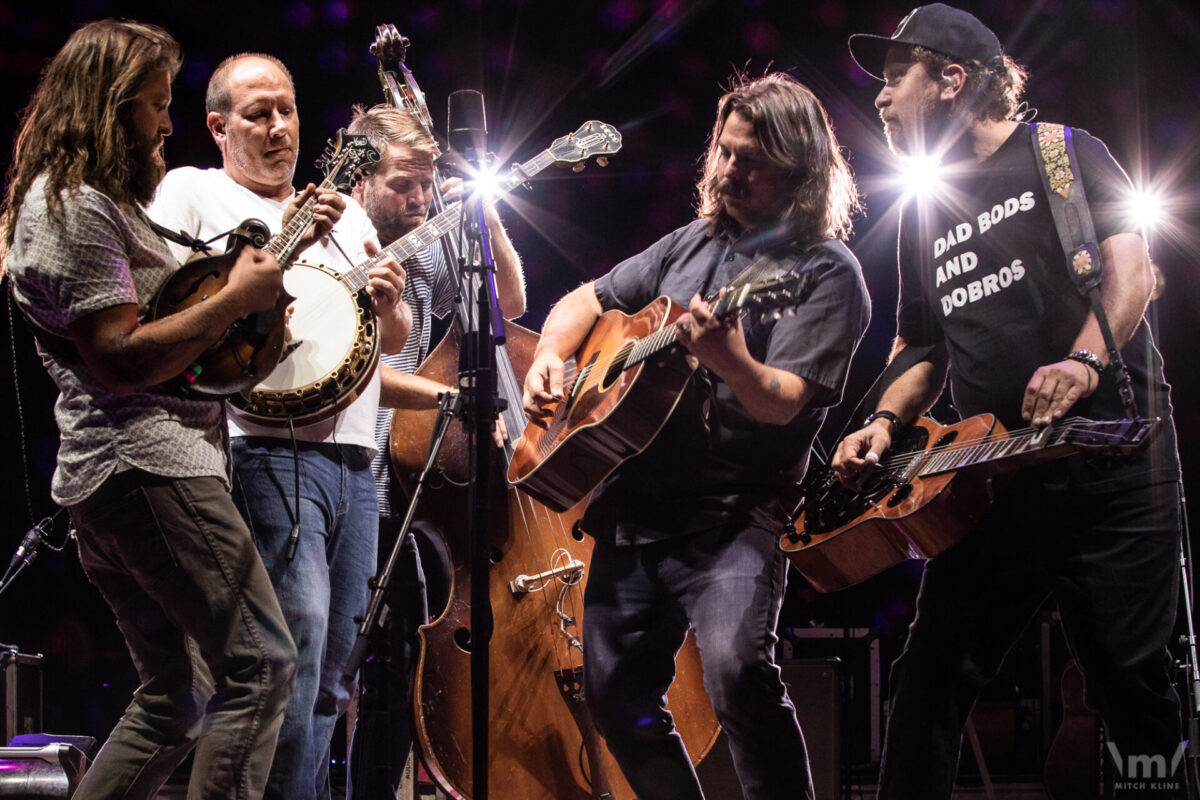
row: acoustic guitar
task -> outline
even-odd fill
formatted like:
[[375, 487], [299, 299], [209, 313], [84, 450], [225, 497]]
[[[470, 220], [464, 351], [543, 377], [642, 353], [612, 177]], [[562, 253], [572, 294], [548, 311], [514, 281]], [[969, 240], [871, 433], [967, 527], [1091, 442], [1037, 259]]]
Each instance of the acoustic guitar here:
[[945, 427], [925, 417], [896, 431], [891, 447], [877, 466], [867, 471], [859, 489], [845, 488], [829, 468], [814, 472], [803, 488], [799, 514], [778, 542], [798, 571], [818, 590], [828, 592], [856, 584], [906, 559], [934, 557], [962, 539], [980, 519], [990, 502], [988, 478], [1082, 451], [1116, 455], [1127, 454], [1147, 444], [1160, 423], [1159, 418], [1105, 421], [1069, 418], [1050, 426], [1009, 431], [990, 414], [982, 414]]
[[[616, 310], [603, 313], [573, 357], [579, 372], [566, 380], [566, 398], [555, 405], [547, 429], [530, 424], [515, 444], [507, 475], [509, 482], [561, 513], [579, 502], [621, 463], [645, 449], [665, 424], [696, 368], [695, 360], [686, 358], [684, 348], [678, 344], [678, 318], [687, 310], [663, 296], [632, 316]], [[723, 320], [750, 312], [779, 314], [804, 302], [816, 286], [817, 271], [795, 271], [761, 283], [730, 286], [709, 298], [715, 316]]]

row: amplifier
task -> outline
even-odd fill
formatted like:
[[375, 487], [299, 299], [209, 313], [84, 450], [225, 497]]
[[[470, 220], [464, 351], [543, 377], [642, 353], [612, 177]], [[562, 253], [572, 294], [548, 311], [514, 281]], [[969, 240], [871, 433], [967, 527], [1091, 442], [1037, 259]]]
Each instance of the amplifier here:
[[18, 735], [39, 732], [43, 729], [42, 676], [42, 655], [21, 654], [15, 646], [0, 644], [0, 720], [3, 724], [1, 745], [6, 744]]

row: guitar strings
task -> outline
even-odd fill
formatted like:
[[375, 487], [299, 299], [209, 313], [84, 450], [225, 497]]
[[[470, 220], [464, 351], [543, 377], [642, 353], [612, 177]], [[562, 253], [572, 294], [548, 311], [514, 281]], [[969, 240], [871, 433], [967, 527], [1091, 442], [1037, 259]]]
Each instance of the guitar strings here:
[[[885, 456], [880, 462], [880, 466], [888, 469], [910, 465], [914, 462], [930, 455], [973, 448], [985, 444], [1007, 442], [1011, 441], [1021, 443], [1032, 438], [1045, 429], [1031, 426], [1007, 431], [1008, 436], [1000, 437], [993, 431], [971, 439], [958, 439], [945, 445], [937, 446]], [[1077, 426], [1082, 422], [1091, 422], [1082, 417], [1071, 417], [1061, 421], [1053, 430], [1068, 430]]]

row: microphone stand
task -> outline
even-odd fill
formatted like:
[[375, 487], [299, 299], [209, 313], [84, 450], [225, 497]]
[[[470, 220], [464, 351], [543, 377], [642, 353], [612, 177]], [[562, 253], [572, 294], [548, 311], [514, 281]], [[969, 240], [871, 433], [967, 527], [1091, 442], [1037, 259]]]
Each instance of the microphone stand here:
[[473, 800], [486, 800], [488, 791], [489, 658], [489, 648], [493, 627], [489, 577], [491, 565], [491, 554], [488, 539], [490, 514], [489, 491], [495, 447], [490, 437], [503, 403], [498, 396], [495, 348], [505, 340], [503, 317], [499, 308], [495, 282], [495, 265], [484, 218], [484, 204], [479, 192], [469, 192], [464, 190], [460, 260], [466, 284], [475, 295], [475, 308], [470, 327], [465, 331], [460, 359], [459, 387], [464, 407], [464, 423], [468, 437], [470, 486], [468, 490], [468, 540], [470, 544], [471, 635], [470, 642], [470, 682], [471, 688]]
[[[489, 493], [494, 454], [491, 433], [507, 403], [498, 396], [497, 347], [505, 342], [504, 319], [499, 307], [492, 250], [484, 216], [483, 196], [464, 184], [461, 223], [457, 244], [447, 235], [439, 241], [459, 294], [457, 315], [463, 329], [460, 355], [458, 395], [440, 397], [439, 415], [427, 459], [392, 552], [381, 574], [372, 580], [372, 595], [344, 673], [347, 678], [355, 674], [372, 647], [372, 640], [387, 616], [386, 594], [401, 543], [410, 528], [425, 481], [433, 466], [451, 417], [462, 419], [468, 438], [468, 533], [471, 605], [470, 664], [472, 748], [472, 800], [488, 799], [489, 651], [493, 622], [490, 594]], [[373, 51], [380, 47], [396, 57], [402, 80], [383, 68], [381, 52], [380, 76], [386, 98], [392, 105], [409, 110], [432, 137], [432, 121], [421, 92], [404, 61], [409, 42], [390, 26], [381, 26]], [[478, 169], [484, 150], [482, 141], [467, 152], [468, 173]], [[435, 180], [433, 210], [439, 213], [445, 204]]]

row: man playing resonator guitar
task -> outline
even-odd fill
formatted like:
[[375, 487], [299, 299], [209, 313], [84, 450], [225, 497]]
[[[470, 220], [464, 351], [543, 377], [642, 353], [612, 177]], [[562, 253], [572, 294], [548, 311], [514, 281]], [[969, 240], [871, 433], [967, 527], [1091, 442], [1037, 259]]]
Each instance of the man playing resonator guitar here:
[[[328, 419], [293, 428], [263, 425], [231, 407], [230, 422], [234, 460], [234, 498], [245, 517], [271, 577], [300, 654], [297, 686], [285, 716], [265, 796], [293, 800], [328, 797], [329, 746], [337, 719], [348, 704], [354, 688], [341, 679], [357, 630], [354, 617], [365, 612], [369, 578], [375, 573], [378, 507], [370, 465], [374, 452], [380, 377], [375, 373], [354, 401]], [[247, 217], [259, 217], [277, 232], [285, 203], [293, 196], [292, 182], [298, 149], [299, 120], [291, 78], [285, 67], [270, 55], [242, 54], [223, 61], [211, 77], [206, 98], [208, 126], [222, 154], [222, 170], [175, 169], [167, 175], [150, 213], [159, 223], [206, 239], [223, 232]], [[344, 272], [367, 258], [364, 242], [375, 239], [375, 232], [359, 204], [332, 191], [319, 196], [316, 219], [337, 221], [331, 235], [306, 251], [307, 259], [322, 261], [325, 268]], [[370, 271], [369, 284], [383, 353], [402, 349], [412, 322], [403, 299], [403, 271], [391, 260]]]
[[[927, 562], [907, 643], [892, 669], [890, 710], [880, 783], [882, 798], [950, 798], [963, 728], [981, 687], [996, 674], [1009, 646], [1049, 593], [1057, 602], [1070, 647], [1086, 678], [1088, 704], [1098, 711], [1120, 754], [1170, 761], [1180, 744], [1179, 702], [1167, 672], [1178, 586], [1179, 522], [1178, 461], [1162, 364], [1142, 315], [1154, 286], [1145, 243], [1120, 208], [1131, 187], [1101, 142], [1075, 130], [1074, 144], [1105, 270], [1101, 295], [1116, 343], [1125, 354], [1140, 415], [1164, 418], [1158, 439], [1128, 459], [1100, 461], [1071, 456], [1020, 473], [965, 540]], [[885, 82], [875, 101], [892, 150], [902, 156], [941, 155], [946, 194], [911, 200], [902, 209], [899, 245], [901, 287], [895, 356], [924, 345], [931, 352], [893, 380], [865, 426], [842, 441], [832, 466], [850, 484], [885, 454], [899, 425], [910, 422], [940, 396], [947, 373], [957, 409], [966, 416], [992, 412], [1009, 428], [1050, 425], [1069, 411], [1103, 420], [1123, 417], [1116, 379], [1094, 313], [1073, 284], [1042, 182], [1030, 128], [1015, 118], [1026, 74], [1002, 50], [995, 34], [967, 12], [936, 4], [914, 9], [891, 38], [861, 34], [850, 38], [851, 53], [864, 70]]]
[[[663, 700], [674, 675], [674, 656], [691, 625], [701, 652], [706, 687], [729, 738], [738, 775], [748, 799], [812, 797], [804, 740], [772, 655], [788, 565], [771, 532], [781, 525], [826, 407], [839, 400], [853, 351], [866, 328], [870, 307], [857, 260], [839, 239], [848, 233], [858, 194], [823, 109], [811, 92], [784, 74], [773, 74], [737, 86], [721, 99], [700, 185], [700, 217], [558, 302], [548, 318], [525, 382], [524, 406], [532, 422], [545, 427], [564, 401], [564, 366], [605, 309], [637, 312], [662, 294], [689, 308], [679, 342], [703, 364], [652, 444], [616, 469], [593, 497], [581, 525], [596, 540], [585, 601], [584, 691], [594, 719], [638, 798], [700, 798], [702, 792]], [[749, 265], [760, 282], [792, 269], [821, 271], [813, 293], [794, 317], [721, 321], [701, 298], [743, 275]]]

